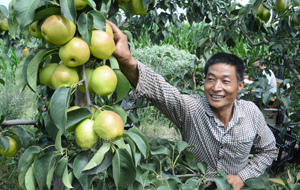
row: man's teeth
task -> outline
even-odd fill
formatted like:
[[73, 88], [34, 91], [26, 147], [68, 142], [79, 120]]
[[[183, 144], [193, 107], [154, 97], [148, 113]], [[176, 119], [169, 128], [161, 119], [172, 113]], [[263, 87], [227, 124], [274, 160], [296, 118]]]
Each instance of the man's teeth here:
[[213, 98], [223, 98], [223, 96], [220, 96], [212, 95]]

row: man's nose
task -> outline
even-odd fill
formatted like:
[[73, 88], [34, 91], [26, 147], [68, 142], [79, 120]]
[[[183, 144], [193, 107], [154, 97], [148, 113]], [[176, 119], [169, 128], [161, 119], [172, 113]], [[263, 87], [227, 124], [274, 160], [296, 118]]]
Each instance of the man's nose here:
[[222, 82], [218, 80], [217, 79], [212, 88], [214, 91], [218, 91], [222, 89]]

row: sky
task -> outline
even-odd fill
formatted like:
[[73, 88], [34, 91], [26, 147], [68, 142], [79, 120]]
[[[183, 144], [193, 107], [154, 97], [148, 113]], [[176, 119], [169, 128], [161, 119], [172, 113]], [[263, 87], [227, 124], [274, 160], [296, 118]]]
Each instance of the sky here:
[[[8, 6], [11, 1], [12, 0], [0, 0], [0, 5], [4, 5], [4, 6], [8, 7]], [[235, 0], [237, 1], [244, 5], [250, 1], [248, 0]]]
[[8, 6], [11, 1], [12, 0], [0, 0], [0, 5], [3, 5], [7, 7], [8, 9]]

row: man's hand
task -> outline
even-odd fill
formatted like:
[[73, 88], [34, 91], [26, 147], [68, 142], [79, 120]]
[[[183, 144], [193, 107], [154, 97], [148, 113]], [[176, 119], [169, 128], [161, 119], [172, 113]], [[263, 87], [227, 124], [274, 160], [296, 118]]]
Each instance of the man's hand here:
[[113, 23], [107, 20], [106, 21], [107, 23], [111, 25], [113, 31], [115, 44], [116, 46], [115, 53], [114, 51], [113, 55], [118, 61], [120, 68], [124, 74], [131, 83], [132, 85], [136, 87], [137, 86], [138, 78], [138, 74], [137, 63], [136, 61], [131, 54], [129, 48], [126, 35]]
[[243, 181], [239, 176], [235, 175], [227, 175], [228, 180], [229, 184], [231, 184], [233, 186], [233, 190], [239, 190], [244, 186], [244, 182]]

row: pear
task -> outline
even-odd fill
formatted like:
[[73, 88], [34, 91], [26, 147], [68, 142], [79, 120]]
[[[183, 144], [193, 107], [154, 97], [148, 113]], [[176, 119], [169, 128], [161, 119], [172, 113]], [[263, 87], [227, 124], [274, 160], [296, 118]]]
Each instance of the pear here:
[[50, 15], [44, 22], [41, 27], [41, 31], [43, 36], [46, 41], [52, 44], [57, 45], [62, 45], [72, 39], [76, 31], [76, 25], [70, 20], [61, 15]]
[[115, 73], [109, 66], [105, 65], [104, 65], [95, 69], [90, 80], [91, 80], [91, 86], [94, 92], [99, 95], [101, 96], [105, 96], [109, 95], [113, 93], [116, 87], [117, 83], [117, 77]]
[[63, 64], [61, 65], [60, 65], [56, 68], [51, 76], [51, 81], [55, 89], [57, 89], [62, 86], [69, 87], [74, 84], [78, 82], [79, 81], [79, 77], [76, 68], [72, 67], [67, 67], [67, 66]]
[[147, 5], [144, 9], [143, 4], [143, 0], [131, 0], [130, 3], [130, 10], [136, 15], [145, 15], [147, 13], [148, 7], [150, 5]]
[[43, 38], [43, 36], [41, 32], [38, 28], [38, 21], [36, 21], [32, 23], [29, 27], [29, 31], [31, 35], [32, 36], [36, 38]]
[[60, 47], [59, 52], [59, 56], [62, 62], [69, 67], [76, 67], [82, 65], [88, 61], [90, 57], [90, 50], [88, 45], [85, 41], [80, 38], [76, 37], [73, 37], [72, 39], [62, 46]]
[[115, 43], [112, 37], [106, 32], [99, 30], [93, 30], [92, 33], [90, 49], [92, 55], [97, 58], [106, 60], [109, 59], [115, 50]]

